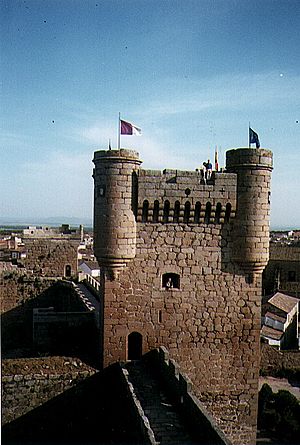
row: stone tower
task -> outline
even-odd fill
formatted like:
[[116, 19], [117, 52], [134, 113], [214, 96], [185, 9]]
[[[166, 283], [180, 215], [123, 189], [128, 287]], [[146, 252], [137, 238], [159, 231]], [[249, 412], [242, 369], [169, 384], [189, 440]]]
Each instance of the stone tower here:
[[93, 175], [94, 179], [94, 252], [100, 266], [113, 277], [129, 261], [135, 257], [136, 241], [136, 223], [133, 211], [133, 189], [135, 185], [135, 172], [141, 163], [136, 152], [129, 150], [120, 149], [120, 150], [99, 151], [95, 153], [94, 161], [95, 167]]
[[233, 259], [242, 266], [242, 268], [250, 274], [250, 280], [257, 273], [261, 273], [267, 265], [269, 257], [269, 231], [270, 209], [270, 187], [272, 166], [272, 152], [264, 149], [240, 148], [241, 149], [229, 150], [226, 154], [226, 168], [228, 172], [233, 172], [237, 173], [237, 210], [233, 235], [234, 239]]
[[213, 172], [211, 181], [204, 183], [199, 171], [162, 170], [141, 170], [138, 153], [125, 149], [94, 152], [95, 202], [94, 219], [95, 254], [101, 267], [102, 337], [103, 366], [114, 362], [137, 358], [151, 349], [164, 345], [169, 351], [170, 357], [177, 361], [192, 381], [198, 397], [203, 402], [232, 442], [238, 445], [255, 444], [256, 431], [259, 359], [261, 284], [261, 273], [268, 259], [270, 176], [272, 165], [272, 154], [269, 150], [241, 148], [227, 152], [226, 172]]

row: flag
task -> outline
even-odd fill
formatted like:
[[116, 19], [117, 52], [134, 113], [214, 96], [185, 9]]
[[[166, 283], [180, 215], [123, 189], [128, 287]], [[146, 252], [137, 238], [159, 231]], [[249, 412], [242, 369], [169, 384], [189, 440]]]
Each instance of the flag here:
[[215, 153], [215, 171], [218, 171], [219, 170], [218, 159], [218, 151], [216, 146]]
[[123, 120], [120, 120], [120, 134], [123, 135], [141, 135], [141, 129], [131, 123], [127, 122]]
[[260, 146], [259, 137], [258, 139], [258, 134], [249, 127], [249, 147], [250, 145], [250, 144], [254, 143], [256, 144], [256, 148], [259, 148]]

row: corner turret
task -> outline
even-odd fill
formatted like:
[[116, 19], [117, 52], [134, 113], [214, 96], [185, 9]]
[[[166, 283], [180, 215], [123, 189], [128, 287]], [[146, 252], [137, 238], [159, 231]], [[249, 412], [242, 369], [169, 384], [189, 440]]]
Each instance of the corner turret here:
[[136, 239], [136, 225], [134, 213], [134, 201], [133, 196], [135, 181], [134, 182], [135, 175], [141, 163], [138, 153], [132, 150], [119, 149], [121, 150], [103, 150], [95, 152], [93, 161], [95, 165], [93, 174], [94, 182], [94, 252], [100, 266], [112, 277], [114, 277], [119, 268], [123, 268], [127, 262], [135, 257]]
[[252, 276], [257, 273], [261, 273], [267, 264], [269, 256], [269, 231], [270, 209], [270, 193], [271, 172], [273, 168], [272, 157], [272, 151], [265, 149], [239, 148], [227, 151], [226, 156], [226, 166], [227, 172], [237, 173], [237, 209], [233, 232], [233, 260], [239, 264], [244, 270], [244, 271]]

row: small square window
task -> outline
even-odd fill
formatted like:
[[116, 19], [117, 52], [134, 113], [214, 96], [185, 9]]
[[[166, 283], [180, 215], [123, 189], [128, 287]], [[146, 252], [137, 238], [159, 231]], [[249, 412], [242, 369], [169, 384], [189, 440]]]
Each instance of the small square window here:
[[166, 289], [167, 290], [175, 289], [179, 289], [180, 287], [180, 278], [179, 274], [173, 273], [165, 273], [162, 277], [162, 287]]
[[288, 281], [291, 282], [295, 282], [296, 280], [296, 272], [294, 271], [288, 271]]

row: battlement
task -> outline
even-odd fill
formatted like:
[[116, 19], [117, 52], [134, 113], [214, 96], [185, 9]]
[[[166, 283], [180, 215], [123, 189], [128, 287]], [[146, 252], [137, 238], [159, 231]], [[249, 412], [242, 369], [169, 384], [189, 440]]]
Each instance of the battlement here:
[[137, 222], [168, 223], [184, 223], [193, 224], [212, 223], [221, 224], [229, 221], [229, 217], [234, 217], [236, 209], [236, 185], [237, 181], [236, 174], [213, 172], [211, 179], [205, 183], [201, 171], [162, 170], [162, 171], [141, 169], [138, 173], [138, 189]]

